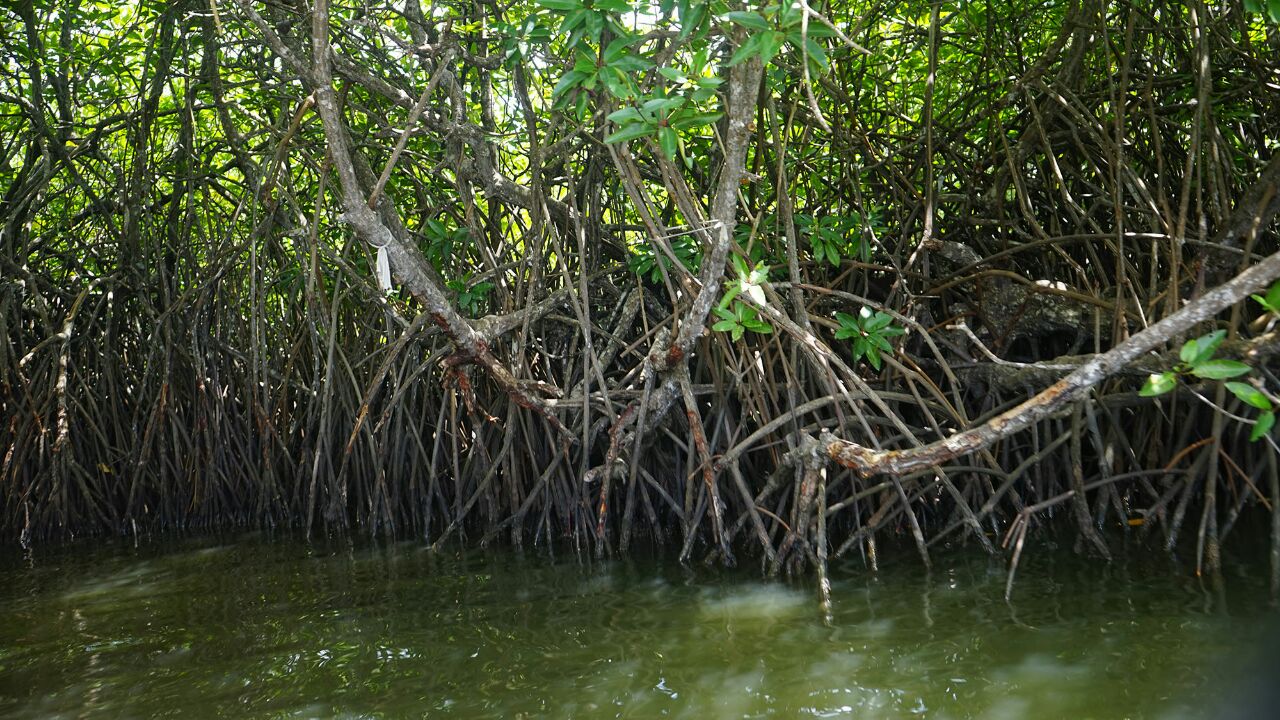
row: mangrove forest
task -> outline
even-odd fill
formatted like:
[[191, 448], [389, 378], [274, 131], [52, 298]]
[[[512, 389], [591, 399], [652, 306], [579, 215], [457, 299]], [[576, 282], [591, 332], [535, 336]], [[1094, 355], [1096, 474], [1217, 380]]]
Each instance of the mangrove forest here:
[[876, 568], [890, 558], [929, 566], [943, 548], [968, 545], [1015, 569], [1044, 537], [1098, 560], [1131, 543], [1180, 555], [1197, 574], [1218, 572], [1230, 547], [1248, 548], [1280, 596], [1280, 362], [1280, 3], [1275, 0], [788, 0], [760, 3], [731, 0], [13, 0], [0, 9], [0, 537], [11, 546], [169, 531], [287, 529], [308, 535], [411, 539], [432, 546], [547, 548], [612, 559], [655, 546], [684, 562], [812, 576], [827, 593], [832, 562]]

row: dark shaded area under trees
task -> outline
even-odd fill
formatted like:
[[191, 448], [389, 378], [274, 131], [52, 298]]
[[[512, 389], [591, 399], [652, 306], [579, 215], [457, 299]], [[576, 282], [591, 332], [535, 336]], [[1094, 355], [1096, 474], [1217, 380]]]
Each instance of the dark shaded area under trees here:
[[[608, 554], [648, 540], [678, 547], [681, 558], [761, 562], [772, 571], [825, 567], [829, 557], [861, 552], [874, 566], [877, 538], [904, 536], [927, 561], [931, 545], [959, 541], [1020, 553], [1026, 534], [1061, 513], [1087, 549], [1106, 556], [1110, 527], [1193, 548], [1197, 565], [1217, 569], [1221, 544], [1249, 510], [1271, 516], [1273, 573], [1280, 568], [1280, 482], [1273, 438], [1249, 439], [1277, 393], [1275, 314], [1251, 299], [1280, 276], [1275, 218], [1280, 205], [1280, 28], [1258, 3], [1040, 1], [799, 3], [781, 8], [672, 0], [641, 8], [622, 0], [445, 3], [203, 0], [127, 4], [24, 1], [0, 13], [0, 534], [23, 543], [88, 533], [241, 525], [415, 535], [433, 542], [557, 542]], [[1234, 391], [1192, 362], [1158, 400], [1138, 395], [1145, 379], [1187, 362], [1185, 340], [1225, 330], [1213, 356], [1251, 366]], [[394, 280], [380, 287], [379, 254]]]

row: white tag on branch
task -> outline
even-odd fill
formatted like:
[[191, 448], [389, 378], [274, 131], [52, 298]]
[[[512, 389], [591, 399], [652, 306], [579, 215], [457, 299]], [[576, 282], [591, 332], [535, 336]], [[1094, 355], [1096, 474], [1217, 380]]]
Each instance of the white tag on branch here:
[[376, 265], [377, 282], [382, 291], [387, 294], [392, 293], [391, 277], [391, 273], [388, 255], [385, 247], [379, 247], [377, 252]]

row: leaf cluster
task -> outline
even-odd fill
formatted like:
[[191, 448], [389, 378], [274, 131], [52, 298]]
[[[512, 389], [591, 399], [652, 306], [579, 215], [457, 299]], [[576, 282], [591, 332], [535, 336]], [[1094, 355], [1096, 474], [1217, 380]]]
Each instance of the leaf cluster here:
[[758, 305], [764, 306], [768, 303], [763, 288], [768, 276], [768, 267], [762, 263], [751, 267], [741, 256], [732, 256], [737, 276], [725, 294], [715, 311], [720, 320], [713, 325], [713, 330], [730, 333], [734, 341], [740, 340], [747, 331], [763, 334], [773, 333], [773, 326], [761, 318], [756, 308], [737, 299], [741, 295], [745, 295]]
[[[631, 271], [643, 277], [647, 276], [655, 284], [662, 282], [663, 268], [668, 269], [672, 267], [671, 261], [663, 254], [654, 250], [650, 245], [646, 243], [634, 249], [628, 261], [628, 265]], [[671, 242], [671, 249], [676, 258], [688, 271], [696, 273], [701, 266], [702, 254], [701, 248], [695, 237], [688, 235], [680, 235]]]
[[780, 5], [770, 5], [759, 12], [749, 11], [735, 11], [726, 13], [724, 17], [735, 24], [752, 31], [748, 39], [741, 45], [728, 62], [728, 66], [733, 66], [756, 56], [767, 66], [786, 45], [801, 51], [806, 60], [823, 73], [831, 67], [825, 48], [817, 39], [833, 37], [834, 33], [824, 25], [811, 21], [806, 28], [804, 22], [804, 11], [799, 5], [788, 2]]
[[1247, 12], [1257, 14], [1261, 14], [1265, 12], [1272, 22], [1280, 23], [1280, 0], [1244, 0], [1244, 7]]
[[865, 358], [874, 369], [880, 370], [882, 365], [882, 353], [892, 355], [894, 351], [889, 339], [906, 333], [904, 328], [893, 324], [893, 317], [884, 311], [873, 311], [864, 305], [856, 316], [841, 312], [835, 313], [839, 326], [835, 334], [836, 339], [852, 339], [854, 361]]
[[[1213, 357], [1226, 336], [1226, 330], [1218, 330], [1185, 342], [1179, 352], [1179, 362], [1171, 370], [1150, 375], [1139, 392], [1140, 397], [1153, 397], [1163, 395], [1175, 389], [1180, 377], [1190, 376], [1211, 380], [1223, 380], [1248, 374], [1252, 369], [1249, 365], [1238, 361]], [[1251, 434], [1251, 440], [1256, 441], [1268, 433], [1274, 425], [1275, 420], [1273, 403], [1263, 391], [1253, 385], [1240, 382], [1226, 382], [1225, 387], [1244, 403], [1262, 411]]]

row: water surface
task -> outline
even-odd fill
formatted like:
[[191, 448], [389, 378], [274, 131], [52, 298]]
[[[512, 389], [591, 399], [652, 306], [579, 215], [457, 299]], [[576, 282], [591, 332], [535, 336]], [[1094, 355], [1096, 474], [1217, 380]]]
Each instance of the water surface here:
[[1123, 559], [1106, 566], [1029, 547], [1011, 605], [1003, 601], [1004, 564], [970, 553], [939, 557], [931, 574], [906, 554], [874, 576], [855, 563], [836, 569], [834, 618], [825, 623], [807, 583], [762, 583], [754, 568], [733, 573], [679, 568], [669, 562], [611, 562], [510, 552], [430, 553], [418, 544], [318, 543], [253, 535], [231, 538], [73, 544], [0, 559], [0, 718], [179, 717], [737, 718], [741, 717], [962, 718], [1172, 718], [1217, 716], [1224, 689], [1239, 677], [1266, 621], [1265, 580], [1238, 569], [1217, 592], [1167, 561]]

